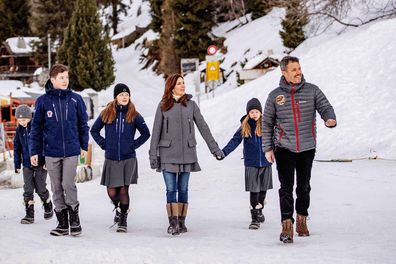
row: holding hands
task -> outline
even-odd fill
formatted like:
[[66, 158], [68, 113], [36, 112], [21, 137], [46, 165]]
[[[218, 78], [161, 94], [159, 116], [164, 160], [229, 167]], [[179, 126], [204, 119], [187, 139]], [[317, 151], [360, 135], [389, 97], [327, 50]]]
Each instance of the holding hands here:
[[273, 163], [275, 162], [275, 158], [274, 151], [272, 150], [265, 152], [265, 158], [266, 158], [268, 162]]
[[225, 155], [221, 149], [219, 149], [213, 153], [214, 157], [218, 160], [223, 160], [225, 157]]

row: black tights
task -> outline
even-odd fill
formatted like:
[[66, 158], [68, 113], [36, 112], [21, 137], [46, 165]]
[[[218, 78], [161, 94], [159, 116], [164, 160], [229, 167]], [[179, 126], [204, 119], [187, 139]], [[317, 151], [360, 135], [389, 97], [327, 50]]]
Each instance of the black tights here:
[[250, 192], [250, 204], [253, 209], [257, 208], [256, 207], [256, 205], [261, 204], [263, 206], [264, 206], [264, 202], [266, 195], [266, 191], [261, 191], [259, 192]]
[[121, 210], [121, 212], [126, 212], [129, 208], [129, 204], [130, 200], [129, 195], [129, 185], [124, 185], [126, 186], [116, 187], [107, 187], [108, 196], [109, 196], [115, 206], [117, 207], [119, 206]]

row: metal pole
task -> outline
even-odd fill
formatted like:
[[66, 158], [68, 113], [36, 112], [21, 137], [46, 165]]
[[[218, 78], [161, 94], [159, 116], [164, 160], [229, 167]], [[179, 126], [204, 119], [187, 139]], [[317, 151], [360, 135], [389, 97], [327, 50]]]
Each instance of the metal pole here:
[[51, 45], [50, 34], [48, 33], [47, 37], [48, 35], [48, 69], [51, 69]]

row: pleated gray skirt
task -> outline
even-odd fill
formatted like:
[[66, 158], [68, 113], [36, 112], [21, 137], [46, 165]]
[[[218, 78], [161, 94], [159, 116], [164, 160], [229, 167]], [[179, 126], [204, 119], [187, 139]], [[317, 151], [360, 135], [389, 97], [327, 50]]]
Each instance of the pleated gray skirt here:
[[118, 161], [113, 160], [105, 159], [102, 172], [101, 185], [109, 187], [118, 187], [133, 184], [137, 184], [138, 174], [138, 166], [136, 157], [124, 160]]
[[265, 191], [273, 188], [272, 175], [272, 168], [273, 167], [270, 166], [266, 167], [245, 167], [245, 190], [249, 192], [256, 192]]

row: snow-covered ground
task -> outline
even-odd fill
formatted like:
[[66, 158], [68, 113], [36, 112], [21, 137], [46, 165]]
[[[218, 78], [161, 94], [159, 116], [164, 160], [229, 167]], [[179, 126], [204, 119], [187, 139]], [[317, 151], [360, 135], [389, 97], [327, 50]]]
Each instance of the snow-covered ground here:
[[[18, 222], [24, 214], [22, 203], [22, 189], [0, 190], [0, 263], [232, 263], [394, 263], [396, 256], [396, 160], [396, 124], [394, 120], [396, 109], [394, 84], [396, 80], [396, 35], [392, 34], [396, 25], [396, 18], [346, 30], [342, 35], [323, 35], [307, 40], [293, 54], [300, 57], [303, 72], [307, 81], [317, 84], [325, 93], [335, 109], [338, 121], [337, 129], [326, 129], [318, 115], [318, 159], [368, 157], [375, 154], [388, 160], [357, 160], [345, 163], [315, 162], [311, 181], [312, 189], [309, 226], [312, 236], [303, 238], [295, 237], [295, 244], [285, 245], [279, 242], [280, 216], [277, 190], [279, 186], [275, 166], [273, 166], [274, 189], [268, 192], [265, 210], [266, 221], [258, 231], [247, 229], [250, 219], [248, 194], [244, 190], [244, 172], [241, 147], [220, 163], [212, 157], [202, 139], [198, 137], [198, 156], [203, 171], [192, 174], [190, 181], [190, 206], [187, 221], [189, 232], [174, 238], [166, 233], [167, 224], [165, 190], [162, 176], [148, 167], [148, 142], [137, 151], [139, 163], [139, 184], [131, 187], [131, 210], [127, 234], [120, 234], [109, 228], [114, 214], [104, 187], [99, 185], [99, 179], [78, 185], [83, 234], [79, 237], [51, 237], [48, 232], [56, 226], [56, 220], [44, 221], [39, 201], [36, 197], [36, 224], [23, 226]], [[220, 146], [224, 146], [238, 127], [240, 116], [244, 114], [246, 102], [255, 96], [264, 104], [268, 94], [279, 83], [280, 71], [276, 70], [244, 86], [233, 88], [201, 102], [201, 110]], [[146, 70], [141, 71], [138, 62], [139, 52], [134, 45], [126, 49], [115, 51], [114, 56], [117, 63], [116, 82], [124, 82], [131, 86], [132, 98], [148, 123], [152, 128], [153, 114], [162, 94], [164, 83], [163, 79]], [[240, 45], [251, 40], [228, 37], [229, 53], [237, 59]], [[265, 32], [275, 32], [265, 17], [253, 23]], [[112, 99], [112, 87], [99, 95], [102, 104]], [[253, 31], [252, 23], [237, 29], [241, 37]], [[261, 40], [250, 41], [252, 47]], [[96, 157], [104, 154], [97, 150]]]
[[200, 152], [200, 160], [204, 171], [192, 174], [190, 181], [190, 208], [187, 220], [188, 233], [173, 237], [166, 233], [167, 221], [163, 180], [159, 173], [147, 169], [146, 151], [139, 151], [140, 173], [139, 185], [131, 187], [132, 210], [129, 216], [128, 233], [120, 234], [109, 228], [112, 221], [113, 213], [104, 187], [99, 185], [99, 180], [78, 184], [81, 221], [84, 233], [79, 237], [51, 237], [48, 231], [56, 225], [56, 220], [45, 221], [42, 217], [42, 211], [36, 198], [36, 223], [32, 225], [22, 225], [18, 223], [23, 214], [21, 202], [22, 189], [1, 191], [0, 210], [0, 263], [49, 263], [239, 263], [393, 263], [396, 256], [396, 230], [394, 226], [396, 219], [395, 201], [396, 171], [395, 163], [387, 161], [360, 161], [349, 163], [315, 163], [313, 168], [311, 204], [309, 225], [312, 236], [303, 238], [295, 237], [295, 244], [285, 245], [278, 241], [280, 229], [280, 217], [277, 192], [278, 182], [274, 174], [274, 189], [268, 192], [267, 202], [264, 212], [267, 220], [258, 231], [248, 230], [249, 219], [249, 196], [244, 190], [244, 180], [242, 164], [239, 154], [234, 154], [220, 163], [210, 156], [207, 149], [203, 145]]

